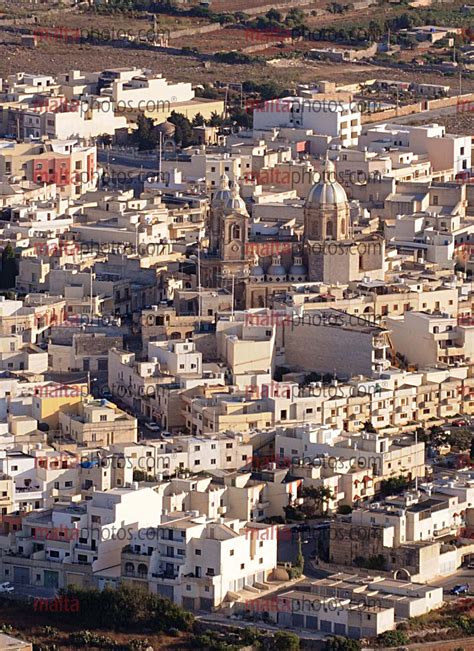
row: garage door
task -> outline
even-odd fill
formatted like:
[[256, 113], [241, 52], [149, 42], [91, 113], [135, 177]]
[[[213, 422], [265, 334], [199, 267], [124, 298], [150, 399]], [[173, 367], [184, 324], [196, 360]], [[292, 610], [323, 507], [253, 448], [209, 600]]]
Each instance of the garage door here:
[[304, 627], [304, 616], [300, 614], [293, 614], [292, 617], [292, 622], [293, 626], [298, 627]]
[[332, 631], [332, 626], [331, 621], [327, 620], [320, 620], [320, 629], [321, 631], [331, 633]]
[[349, 626], [348, 631], [348, 637], [351, 638], [356, 639], [360, 639], [361, 635], [361, 629], [358, 627]]
[[157, 585], [157, 592], [158, 594], [171, 600], [172, 602], [174, 599], [174, 590], [173, 586], [161, 585]]
[[200, 609], [203, 610], [208, 611], [212, 611], [213, 605], [213, 601], [212, 599], [208, 599], [201, 597], [200, 600]]
[[59, 573], [55, 571], [45, 570], [44, 573], [44, 586], [50, 588], [57, 589], [59, 586]]
[[183, 597], [182, 602], [182, 607], [187, 610], [191, 610], [191, 611], [195, 609], [195, 602], [194, 598], [188, 597]]
[[307, 628], [309, 628], [317, 630], [318, 628], [318, 617], [308, 616], [306, 618], [306, 624]]
[[85, 579], [84, 575], [76, 574], [66, 573], [66, 585], [68, 586], [70, 585], [74, 586], [83, 587], [85, 584], [84, 578]]
[[25, 567], [13, 566], [14, 576], [14, 583], [25, 585], [30, 585], [30, 569]]

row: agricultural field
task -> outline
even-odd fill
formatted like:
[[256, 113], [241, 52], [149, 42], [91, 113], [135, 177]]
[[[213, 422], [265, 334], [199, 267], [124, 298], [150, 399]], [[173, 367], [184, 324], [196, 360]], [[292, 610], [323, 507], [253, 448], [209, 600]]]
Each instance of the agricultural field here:
[[[421, 69], [415, 71], [372, 63], [336, 64], [302, 58], [302, 54], [314, 47], [342, 46], [331, 41], [316, 41], [309, 39], [279, 44], [251, 53], [260, 60], [242, 64], [227, 64], [212, 59], [213, 53], [234, 50], [239, 51], [260, 42], [248, 28], [241, 29], [231, 26], [223, 28], [216, 24], [216, 30], [206, 34], [172, 39], [170, 43], [172, 47], [196, 48], [197, 53], [187, 52], [181, 55], [172, 54], [152, 47], [139, 48], [124, 41], [114, 45], [105, 39], [94, 43], [82, 43], [69, 39], [42, 39], [35, 50], [21, 45], [20, 30], [4, 25], [0, 16], [0, 77], [21, 71], [55, 74], [78, 67], [78, 60], [83, 71], [90, 71], [108, 67], [145, 67], [156, 73], [163, 73], [175, 81], [191, 81], [199, 78], [201, 85], [224, 81], [232, 82], [253, 81], [259, 83], [272, 81], [284, 88], [293, 89], [297, 82], [306, 83], [328, 78], [339, 84], [350, 83], [376, 78], [386, 78], [407, 81], [415, 79], [426, 83], [447, 84], [457, 89], [458, 77]], [[132, 33], [153, 29], [152, 14], [144, 13], [101, 15], [66, 9], [50, 11], [43, 9], [35, 10], [37, 25], [25, 24], [23, 31], [42, 28], [54, 30], [65, 26], [70, 30], [126, 30]], [[304, 9], [309, 11], [305, 20], [314, 30], [339, 23], [346, 25], [356, 20], [363, 24], [377, 18], [397, 15], [408, 8], [392, 7], [373, 7], [369, 10], [339, 14], [311, 15], [311, 11], [322, 10], [327, 4], [323, 0], [317, 0]], [[158, 14], [156, 18], [158, 27], [172, 31], [210, 24], [207, 18]], [[239, 7], [232, 3], [232, 9], [267, 5], [266, 0], [240, 0]], [[474, 79], [462, 78], [463, 92], [474, 91]], [[25, 13], [21, 7], [7, 15], [18, 17], [17, 28], [23, 28], [21, 20]], [[228, 0], [220, 0], [213, 5], [213, 10], [217, 11], [229, 6]]]

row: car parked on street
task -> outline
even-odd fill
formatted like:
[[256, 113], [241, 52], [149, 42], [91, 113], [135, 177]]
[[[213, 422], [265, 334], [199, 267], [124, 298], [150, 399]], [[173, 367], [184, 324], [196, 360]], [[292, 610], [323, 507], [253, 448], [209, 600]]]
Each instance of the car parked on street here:
[[452, 595], [458, 596], [462, 594], [466, 594], [469, 590], [469, 584], [460, 584], [462, 585], [457, 585], [452, 588], [450, 592], [451, 596]]

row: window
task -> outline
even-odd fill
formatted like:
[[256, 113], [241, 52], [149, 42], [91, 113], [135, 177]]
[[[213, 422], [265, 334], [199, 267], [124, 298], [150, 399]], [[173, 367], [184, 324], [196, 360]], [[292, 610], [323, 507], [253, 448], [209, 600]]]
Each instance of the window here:
[[100, 415], [100, 421], [103, 422], [107, 421], [107, 415]]
[[230, 556], [234, 556], [234, 550], [230, 550]]
[[240, 569], [243, 570], [245, 569], [245, 565], [243, 562], [240, 566]]
[[196, 549], [195, 552], [196, 555], [201, 555], [201, 551], [200, 549]]

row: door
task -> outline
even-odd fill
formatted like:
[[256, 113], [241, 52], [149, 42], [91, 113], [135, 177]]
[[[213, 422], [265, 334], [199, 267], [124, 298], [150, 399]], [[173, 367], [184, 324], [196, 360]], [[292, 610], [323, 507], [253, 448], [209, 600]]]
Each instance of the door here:
[[13, 582], [22, 585], [30, 585], [30, 571], [28, 567], [13, 566], [14, 577]]
[[50, 588], [57, 589], [59, 586], [59, 573], [55, 571], [45, 570], [44, 573], [44, 586]]

